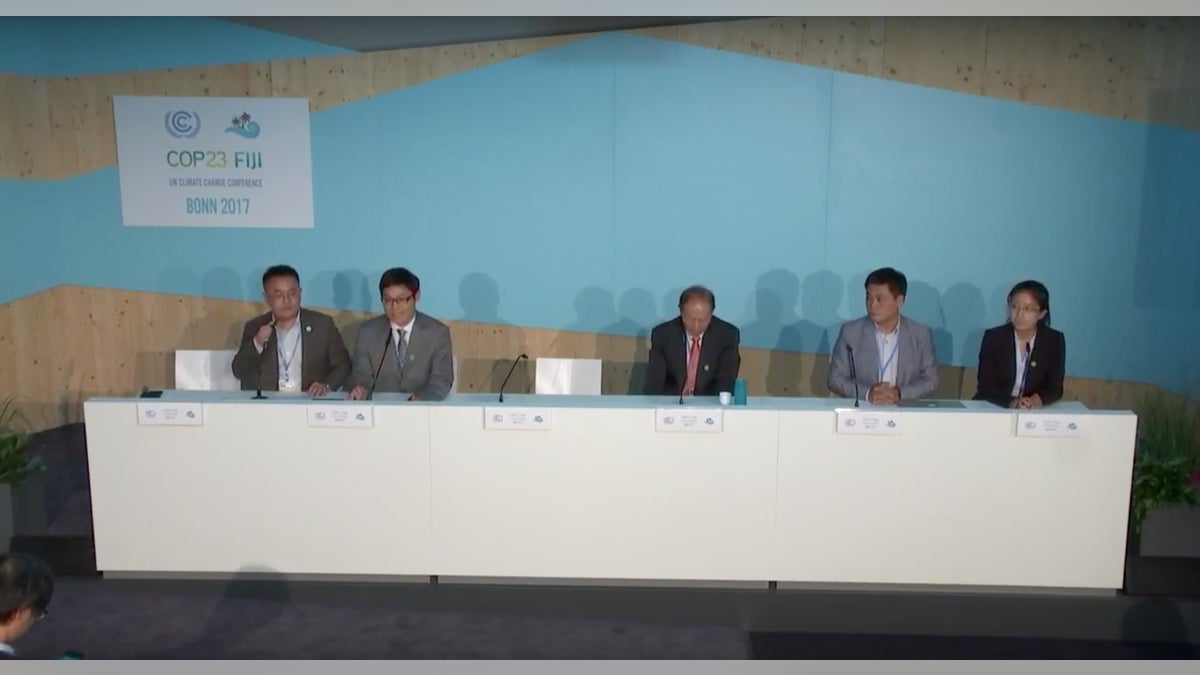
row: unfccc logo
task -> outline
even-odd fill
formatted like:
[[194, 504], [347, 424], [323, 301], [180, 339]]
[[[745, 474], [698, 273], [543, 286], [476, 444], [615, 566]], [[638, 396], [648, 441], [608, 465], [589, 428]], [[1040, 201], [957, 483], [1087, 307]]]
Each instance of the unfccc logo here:
[[169, 134], [176, 138], [194, 138], [200, 129], [201, 123], [198, 114], [194, 112], [182, 111], [168, 111], [164, 118], [165, 127]]

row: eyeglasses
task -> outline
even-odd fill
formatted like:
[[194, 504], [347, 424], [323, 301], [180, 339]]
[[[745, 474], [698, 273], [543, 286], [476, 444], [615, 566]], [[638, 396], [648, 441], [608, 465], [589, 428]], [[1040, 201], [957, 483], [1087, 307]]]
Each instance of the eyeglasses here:
[[386, 306], [401, 306], [407, 304], [413, 300], [415, 296], [409, 294], [408, 296], [396, 298], [392, 298], [382, 297], [382, 303]]
[[1009, 306], [1010, 311], [1018, 312], [1018, 313], [1030, 315], [1038, 314], [1042, 311], [1039, 307], [1032, 305], [1022, 305], [1020, 306], [1014, 305]]

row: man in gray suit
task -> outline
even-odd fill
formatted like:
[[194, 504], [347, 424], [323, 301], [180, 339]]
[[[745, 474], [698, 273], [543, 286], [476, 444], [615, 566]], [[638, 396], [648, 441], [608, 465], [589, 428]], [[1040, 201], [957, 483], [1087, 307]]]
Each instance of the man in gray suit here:
[[392, 268], [384, 272], [378, 285], [385, 314], [366, 321], [358, 330], [354, 350], [349, 399], [364, 400], [374, 391], [407, 393], [409, 400], [441, 401], [448, 395], [454, 380], [451, 333], [445, 324], [416, 310], [421, 285], [417, 276], [405, 268]]
[[301, 310], [301, 292], [297, 270], [287, 265], [278, 265], [267, 269], [262, 278], [264, 299], [270, 310], [246, 322], [238, 351], [232, 362], [232, 372], [240, 381], [242, 390], [264, 390], [323, 395], [342, 386], [351, 371], [350, 358], [341, 334], [331, 316], [308, 309]]
[[930, 395], [938, 387], [938, 369], [931, 329], [899, 314], [907, 292], [906, 276], [893, 268], [881, 268], [869, 274], [865, 283], [867, 316], [844, 324], [832, 349], [827, 385], [834, 394], [845, 397], [866, 395], [868, 402], [880, 404], [896, 404], [902, 399], [915, 400]]

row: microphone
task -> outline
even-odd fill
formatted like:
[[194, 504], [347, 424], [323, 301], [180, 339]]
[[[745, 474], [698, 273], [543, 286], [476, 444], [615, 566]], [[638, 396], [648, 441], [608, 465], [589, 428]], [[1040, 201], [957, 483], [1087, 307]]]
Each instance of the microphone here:
[[527, 359], [529, 357], [522, 352], [514, 361], [501, 385], [499, 395], [499, 402], [504, 403], [504, 389], [515, 370], [517, 364], [523, 359]]
[[1025, 345], [1025, 362], [1022, 374], [1021, 387], [1020, 385], [1019, 396], [1024, 397], [1026, 394], [1026, 389], [1028, 382], [1028, 378], [1031, 362], [1031, 347], [1028, 341]]
[[378, 377], [384, 362], [388, 356], [388, 352], [391, 347], [392, 335], [392, 331], [389, 325], [386, 331], [385, 347], [378, 365], [373, 375], [371, 386], [365, 400], [372, 400], [373, 394], [376, 387]]
[[267, 358], [268, 353], [268, 346], [272, 345], [277, 338], [276, 330], [274, 324], [274, 316], [272, 315], [270, 320], [271, 330], [271, 335], [268, 340], [264, 345], [262, 353], [260, 354], [256, 376], [256, 382], [257, 390], [255, 395], [251, 400], [264, 400], [267, 398], [262, 392], [262, 387], [261, 378], [263, 370], [263, 366]]
[[855, 396], [854, 407], [859, 407], [859, 402], [860, 398], [859, 391], [859, 386], [857, 380], [856, 368], [853, 355], [853, 351], [850, 345], [846, 343], [846, 349], [849, 359], [850, 376], [854, 384]]

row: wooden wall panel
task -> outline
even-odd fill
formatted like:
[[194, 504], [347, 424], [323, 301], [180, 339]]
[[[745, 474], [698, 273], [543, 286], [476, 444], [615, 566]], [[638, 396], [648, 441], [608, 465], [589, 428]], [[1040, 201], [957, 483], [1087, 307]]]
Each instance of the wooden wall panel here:
[[1135, 19], [1105, 18], [1081, 18], [1070, 21], [1047, 21], [1034, 18], [1002, 18], [989, 21], [987, 40], [987, 70], [982, 94], [1025, 102], [1096, 113], [1117, 118], [1145, 119], [1148, 88], [1140, 74], [1143, 45], [1147, 37], [1142, 23]]
[[884, 77], [911, 83], [918, 83], [937, 88], [976, 94], [982, 93], [983, 77], [988, 45], [988, 20], [983, 18], [904, 17], [887, 19], [884, 59]]
[[46, 79], [0, 74], [0, 177], [41, 178], [50, 173], [50, 168], [47, 164], [50, 160], [46, 149], [50, 141], [48, 121], [48, 87]]
[[1200, 130], [1200, 20], [1196, 18], [1056, 17], [1011, 18], [895, 17], [868, 19], [785, 17], [638, 30], [642, 34], [708, 47], [889, 78], [911, 83], [1114, 117], [1160, 122]]
[[[144, 387], [173, 388], [173, 352], [177, 349], [235, 349], [243, 321], [264, 310], [260, 303], [77, 286], [61, 286], [0, 306], [0, 396], [15, 395], [30, 425], [39, 430], [82, 420], [82, 401], [93, 395], [132, 395]], [[604, 359], [604, 394], [640, 393], [648, 351], [647, 339], [642, 338], [458, 321], [449, 321], [460, 366], [457, 389], [461, 392], [495, 392], [516, 355]], [[742, 372], [751, 395], [826, 397], [827, 355], [744, 348]], [[1156, 388], [1149, 385], [1070, 378], [1066, 397], [1099, 408], [1134, 408]], [[940, 370], [941, 385], [935, 395], [944, 398], [969, 398], [974, 392], [974, 370], [944, 365]], [[350, 349], [359, 323], [373, 314], [323, 309], [334, 317]], [[506, 391], [531, 392], [533, 385], [533, 363], [520, 365]], [[66, 324], [82, 325], [82, 329], [62, 330]]]

